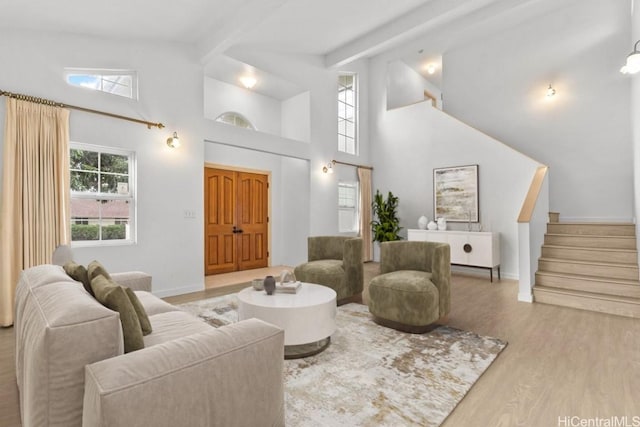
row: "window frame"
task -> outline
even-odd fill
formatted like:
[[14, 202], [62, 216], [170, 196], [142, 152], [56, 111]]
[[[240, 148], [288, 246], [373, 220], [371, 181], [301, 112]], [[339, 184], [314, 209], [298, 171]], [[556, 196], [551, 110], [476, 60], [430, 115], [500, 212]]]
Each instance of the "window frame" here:
[[[137, 71], [133, 70], [119, 69], [108, 69], [86, 68], [64, 68], [64, 80], [69, 86], [100, 92], [138, 101], [138, 76]], [[104, 90], [103, 85], [105, 78], [109, 76], [127, 76], [131, 77], [131, 96], [129, 96], [115, 92]], [[72, 76], [90, 76], [97, 77], [100, 81], [100, 88], [95, 88], [72, 83], [68, 80]]]
[[[358, 233], [359, 231], [360, 205], [359, 200], [360, 190], [360, 186], [358, 181], [338, 181], [338, 233]], [[340, 211], [346, 211], [353, 212], [354, 221], [353, 222], [353, 227], [349, 230], [345, 230], [340, 227]], [[341, 187], [342, 188], [354, 189], [354, 205], [353, 207], [341, 204], [340, 191]]]
[[[258, 130], [253, 122], [252, 122], [244, 115], [234, 111], [227, 111], [217, 116], [214, 121], [228, 125], [250, 130], [256, 131]], [[249, 126], [242, 126], [237, 123], [238, 119], [243, 121]], [[233, 117], [233, 123], [224, 120], [229, 117]]]
[[[69, 141], [69, 153], [74, 149], [96, 152], [103, 154], [108, 154], [128, 156], [128, 177], [129, 193], [126, 195], [114, 193], [90, 192], [79, 192], [71, 190], [71, 182], [69, 182], [69, 197], [70, 203], [73, 199], [90, 200], [124, 200], [129, 202], [129, 238], [121, 239], [103, 240], [100, 231], [98, 240], [80, 240], [76, 241], [70, 240], [71, 247], [90, 247], [113, 246], [120, 246], [133, 245], [137, 243], [137, 181], [136, 183], [137, 170], [136, 151], [130, 150]], [[69, 219], [70, 228], [74, 223], [72, 215], [70, 210]], [[69, 173], [72, 171], [69, 160]], [[122, 220], [122, 218], [114, 218], [114, 220]], [[99, 221], [103, 220], [101, 215]]]
[[[359, 79], [357, 73], [346, 72], [338, 73], [338, 86], [337, 90], [338, 112], [338, 128], [337, 132], [338, 146], [338, 151], [341, 152], [353, 155], [358, 155], [359, 149]], [[351, 91], [353, 92], [353, 105], [347, 103], [347, 98], [346, 91], [348, 91], [348, 87], [341, 84], [340, 79], [346, 76], [353, 77], [353, 82]], [[347, 123], [351, 122], [346, 113], [348, 107], [352, 107], [354, 112], [352, 120], [353, 126], [353, 137], [351, 137], [346, 129]], [[340, 123], [343, 119], [345, 123], [345, 132], [344, 134], [340, 132]], [[353, 139], [353, 151], [349, 151], [347, 140], [349, 139]], [[344, 149], [341, 149], [340, 142], [341, 137], [345, 138]], [[340, 113], [340, 104], [344, 104], [344, 118]], [[345, 92], [345, 101], [340, 100], [343, 89]]]

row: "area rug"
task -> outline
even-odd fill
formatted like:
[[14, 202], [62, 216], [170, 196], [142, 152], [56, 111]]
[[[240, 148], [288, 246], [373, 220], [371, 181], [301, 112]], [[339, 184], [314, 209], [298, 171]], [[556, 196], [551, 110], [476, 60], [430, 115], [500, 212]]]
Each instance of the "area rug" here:
[[[375, 324], [365, 305], [347, 304], [337, 308], [337, 330], [332, 336], [330, 345], [324, 352], [304, 359], [285, 360], [286, 425], [294, 427], [303, 426], [323, 427], [334, 426], [437, 426], [441, 424], [507, 344], [503, 341], [448, 327], [439, 327], [428, 333], [419, 335], [403, 333]], [[237, 321], [237, 294], [179, 305], [181, 309], [196, 315], [216, 327]]]

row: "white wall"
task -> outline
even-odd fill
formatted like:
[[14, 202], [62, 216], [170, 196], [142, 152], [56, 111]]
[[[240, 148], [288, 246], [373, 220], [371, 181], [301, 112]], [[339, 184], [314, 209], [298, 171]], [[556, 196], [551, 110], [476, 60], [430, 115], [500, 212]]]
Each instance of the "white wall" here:
[[425, 79], [417, 72], [401, 60], [395, 60], [388, 63], [386, 84], [387, 92], [387, 109], [391, 109], [405, 106], [425, 100], [424, 91], [426, 90], [436, 98], [436, 108], [442, 108], [441, 93], [440, 89]]
[[309, 220], [309, 162], [289, 157], [282, 157], [282, 164], [281, 182], [282, 194], [280, 198], [283, 226], [280, 235], [274, 234], [272, 240], [274, 248], [278, 247], [282, 257], [280, 263], [284, 265], [294, 266], [307, 261], [307, 239], [310, 227]]
[[207, 119], [214, 120], [225, 112], [233, 112], [240, 113], [252, 123], [258, 131], [281, 136], [281, 101], [225, 82], [204, 76], [204, 114]]
[[281, 106], [281, 136], [285, 138], [306, 142], [310, 142], [310, 105], [311, 101], [309, 92], [305, 92], [282, 101]]
[[270, 181], [270, 252], [270, 259], [271, 265], [287, 265], [294, 266], [306, 260], [306, 238], [309, 227], [308, 218], [308, 186], [309, 174], [308, 161], [254, 150], [220, 144], [208, 141], [205, 145], [205, 162], [232, 169], [237, 168], [248, 169], [271, 174]]
[[[153, 289], [161, 296], [199, 290], [203, 288], [202, 177], [203, 151], [202, 116], [202, 69], [187, 46], [179, 44], [111, 41], [97, 38], [0, 30], [0, 55], [5, 65], [0, 71], [0, 84], [2, 89], [163, 123], [167, 126], [164, 130], [150, 129], [142, 125], [71, 110], [70, 125], [70, 139], [74, 141], [135, 150], [137, 155], [138, 198], [137, 203], [137, 245], [79, 248], [73, 250], [76, 261], [86, 263], [97, 258], [111, 271], [142, 270], [153, 274]], [[139, 75], [139, 101], [69, 86], [63, 79], [63, 67], [136, 69]], [[184, 144], [174, 151], [166, 146], [166, 139], [176, 130]], [[0, 100], [0, 136], [4, 131], [5, 102]], [[197, 219], [184, 219], [184, 209], [198, 212]]]
[[[561, 220], [629, 220], [633, 217], [632, 196], [633, 175], [630, 124], [630, 80], [618, 71], [630, 49], [629, 38], [629, 1], [586, 0], [571, 3], [551, 14], [539, 17], [506, 31], [475, 41], [443, 55], [443, 75], [444, 111], [550, 166], [550, 209], [560, 212]], [[545, 94], [549, 82], [557, 89], [557, 95], [549, 102]]]
[[[277, 54], [262, 51], [246, 53], [255, 65], [291, 81], [309, 90], [309, 144], [271, 134], [252, 131], [204, 119], [204, 72], [190, 46], [181, 44], [112, 40], [71, 35], [1, 30], [0, 35], [0, 56], [12, 66], [0, 69], [0, 88], [7, 90], [163, 123], [167, 126], [164, 130], [148, 129], [141, 125], [75, 111], [71, 112], [70, 137], [74, 141], [136, 150], [138, 165], [137, 244], [128, 246], [74, 248], [75, 259], [82, 264], [99, 258], [110, 271], [143, 270], [153, 275], [154, 292], [162, 296], [201, 290], [204, 285], [203, 260], [203, 169], [205, 161], [205, 141], [216, 142], [216, 148], [207, 147], [207, 160], [217, 164], [230, 155], [223, 147], [236, 147], [276, 155], [265, 163], [249, 157], [236, 163], [261, 169], [267, 164], [281, 174], [273, 208], [280, 206], [280, 223], [273, 232], [273, 262], [294, 265], [306, 259], [306, 237], [310, 235], [335, 234], [338, 230], [336, 185], [321, 172], [322, 165], [335, 158], [356, 163], [369, 163], [368, 130], [368, 61], [361, 61], [343, 70], [326, 70], [321, 57]], [[359, 155], [353, 156], [337, 152], [337, 76], [339, 71], [358, 72], [361, 86], [360, 135], [361, 144]], [[136, 69], [139, 74], [139, 102], [69, 86], [63, 79], [63, 67]], [[169, 149], [164, 141], [176, 130], [184, 144], [177, 150]], [[184, 210], [196, 211], [196, 219], [184, 219]], [[0, 102], [0, 114], [4, 117], [4, 102]], [[4, 125], [3, 119], [0, 124], [0, 135]]]
[[[640, 237], [640, 221], [637, 220], [640, 218], [640, 73], [632, 77], [631, 105], [631, 113], [633, 146], [634, 172], [634, 202], [636, 226], [636, 235]], [[633, 0], [632, 29], [632, 37], [629, 46], [632, 46], [636, 41], [640, 40], [640, 0]], [[627, 49], [631, 52], [632, 48]]]
[[[501, 255], [502, 271], [505, 277], [518, 278], [518, 240], [517, 217], [530, 185], [532, 177], [539, 163], [494, 140], [425, 103], [420, 103], [387, 111], [386, 106], [385, 82], [387, 69], [385, 57], [381, 56], [373, 60], [370, 72], [372, 108], [372, 155], [374, 167], [373, 188], [383, 192], [392, 191], [399, 199], [399, 214], [402, 234], [406, 239], [406, 228], [417, 228], [417, 220], [422, 214], [433, 220], [433, 168], [473, 164], [479, 164], [479, 193], [480, 221], [484, 230], [501, 233]], [[466, 224], [447, 223], [450, 229], [466, 229]]]
[[[225, 53], [238, 60], [251, 64], [260, 69], [277, 75], [309, 91], [311, 100], [310, 115], [311, 119], [310, 132], [310, 144], [294, 144], [299, 151], [295, 154], [287, 148], [293, 157], [301, 157], [302, 151], [310, 160], [310, 168], [309, 235], [321, 235], [334, 234], [338, 232], [337, 197], [336, 183], [326, 174], [322, 173], [322, 167], [333, 159], [362, 164], [369, 164], [369, 94], [368, 61], [363, 59], [338, 70], [325, 68], [323, 58], [319, 56], [289, 55], [242, 48], [232, 48]], [[360, 92], [359, 136], [360, 148], [357, 156], [337, 152], [337, 83], [338, 75], [340, 71], [358, 73]], [[233, 143], [260, 149], [264, 147], [238, 139]]]

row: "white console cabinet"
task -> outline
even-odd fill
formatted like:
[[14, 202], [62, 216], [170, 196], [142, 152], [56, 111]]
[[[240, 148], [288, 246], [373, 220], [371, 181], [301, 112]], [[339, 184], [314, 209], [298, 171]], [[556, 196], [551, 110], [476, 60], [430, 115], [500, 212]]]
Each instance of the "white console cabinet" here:
[[447, 231], [430, 230], [408, 229], [408, 241], [426, 241], [448, 243], [450, 246], [451, 260], [451, 264], [485, 268], [490, 270], [490, 277], [492, 282], [493, 276], [493, 269], [496, 268], [498, 273], [498, 279], [500, 279], [500, 244], [499, 233], [487, 232]]

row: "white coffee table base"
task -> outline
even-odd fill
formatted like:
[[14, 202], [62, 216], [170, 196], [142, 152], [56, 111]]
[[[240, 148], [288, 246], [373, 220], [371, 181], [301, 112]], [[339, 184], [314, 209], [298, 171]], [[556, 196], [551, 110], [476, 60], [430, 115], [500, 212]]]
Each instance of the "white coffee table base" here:
[[303, 283], [299, 291], [295, 294], [276, 293], [268, 296], [264, 291], [256, 291], [252, 288], [243, 289], [238, 295], [238, 306], [239, 320], [257, 318], [273, 324], [283, 329], [285, 333], [285, 358], [297, 358], [306, 357], [320, 352], [327, 348], [330, 343], [330, 337], [336, 330], [335, 316], [337, 312], [335, 291], [325, 286], [307, 283]]

